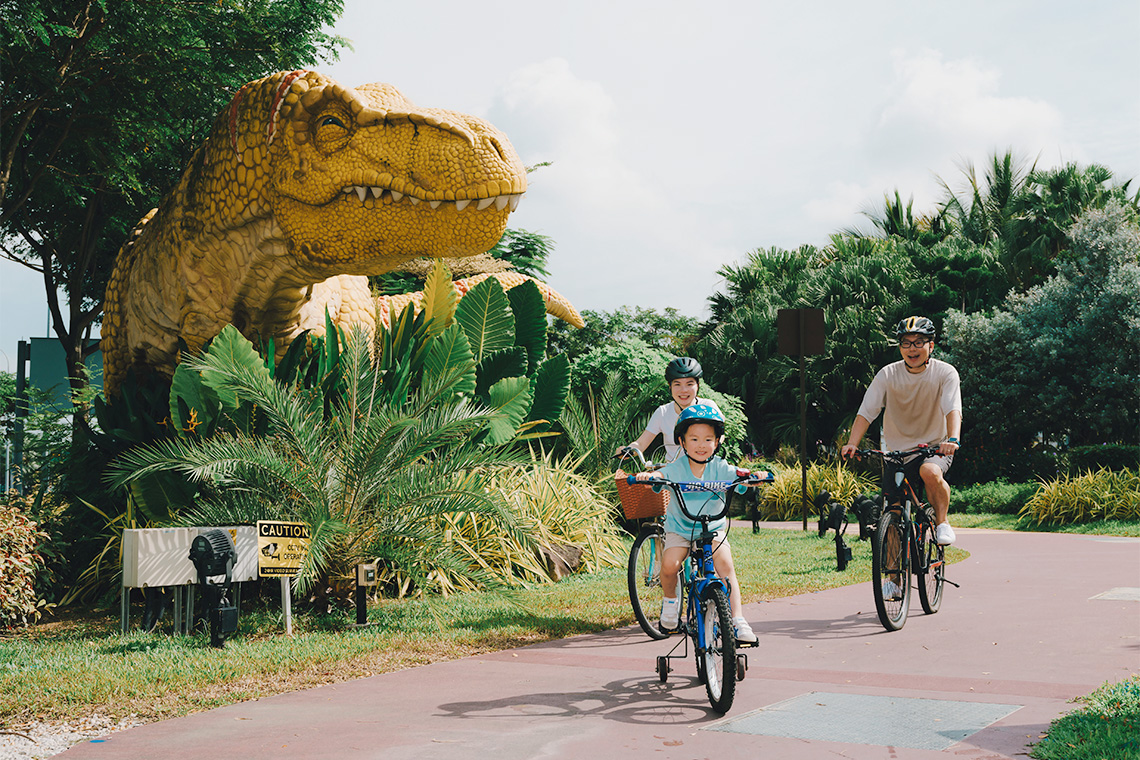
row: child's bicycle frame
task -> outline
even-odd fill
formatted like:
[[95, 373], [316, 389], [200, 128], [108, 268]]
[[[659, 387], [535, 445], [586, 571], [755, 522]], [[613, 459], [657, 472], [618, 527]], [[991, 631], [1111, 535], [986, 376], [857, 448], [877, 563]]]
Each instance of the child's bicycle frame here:
[[[938, 454], [937, 448], [919, 446], [909, 450], [887, 451], [860, 449], [855, 452], [859, 456], [872, 456], [882, 460], [888, 478], [884, 479], [883, 507], [872, 537], [872, 581], [876, 609], [881, 623], [889, 631], [897, 631], [904, 626], [909, 612], [911, 575], [915, 576], [922, 608], [926, 614], [935, 614], [939, 609], [945, 583], [958, 586], [945, 579], [945, 548], [937, 544], [934, 537], [935, 526], [933, 510], [918, 497], [922, 483], [913, 484], [906, 470], [917, 458], [919, 463]], [[894, 489], [887, 487], [893, 481]]]
[[[657, 657], [656, 670], [661, 682], [665, 682], [672, 668], [668, 660], [688, 657], [688, 641], [692, 638], [698, 680], [704, 684], [712, 709], [722, 714], [729, 710], [734, 698], [736, 681], [744, 679], [747, 668], [747, 655], [735, 652], [738, 646], [756, 646], [756, 642], [746, 645], [735, 640], [729, 597], [728, 581], [717, 576], [713, 561], [715, 533], [709, 530], [709, 524], [728, 515], [733, 492], [764, 481], [754, 476], [747, 476], [730, 481], [676, 482], [663, 479], [640, 481], [629, 475], [627, 483], [653, 486], [656, 491], [667, 486], [678, 500], [678, 506], [687, 518], [701, 524], [701, 531], [694, 539], [688, 558], [688, 577], [684, 584], [678, 583], [678, 593], [687, 596], [686, 613], [680, 632], [687, 634], [668, 654]], [[687, 509], [683, 493], [726, 493], [723, 510], [715, 514], [693, 514]], [[673, 653], [681, 646], [686, 650], [678, 655]]]

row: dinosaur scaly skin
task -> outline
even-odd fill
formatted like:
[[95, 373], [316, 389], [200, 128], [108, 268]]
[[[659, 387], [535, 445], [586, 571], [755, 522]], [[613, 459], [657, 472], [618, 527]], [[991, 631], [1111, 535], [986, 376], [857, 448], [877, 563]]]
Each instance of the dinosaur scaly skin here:
[[[194, 351], [231, 322], [249, 337], [273, 338], [280, 350], [305, 329], [322, 334], [326, 309], [336, 324], [362, 323], [374, 329], [377, 307], [364, 276], [385, 273], [411, 258], [468, 256], [486, 251], [498, 241], [526, 186], [526, 171], [506, 137], [481, 119], [453, 112], [415, 107], [390, 85], [375, 83], [352, 89], [310, 70], [278, 73], [245, 85], [216, 120], [208, 139], [196, 152], [176, 188], [140, 224], [120, 252], [106, 294], [102, 332], [105, 390], [113, 394], [130, 367], [171, 375], [177, 362], [179, 337]], [[571, 321], [582, 322], [570, 306]]]

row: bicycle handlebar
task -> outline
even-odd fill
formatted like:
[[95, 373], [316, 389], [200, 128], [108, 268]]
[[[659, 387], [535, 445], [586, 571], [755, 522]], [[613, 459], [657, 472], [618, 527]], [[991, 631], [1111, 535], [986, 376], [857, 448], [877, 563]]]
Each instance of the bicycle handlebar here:
[[905, 459], [914, 455], [918, 455], [924, 458], [928, 458], [939, 455], [938, 448], [923, 444], [907, 450], [885, 451], [875, 449], [856, 449], [855, 454], [860, 457], [867, 456], [875, 456], [888, 461], [898, 464], [903, 464]]
[[659, 469], [665, 464], [655, 464], [654, 462], [646, 460], [643, 453], [640, 449], [630, 446], [622, 448], [620, 452], [614, 455], [612, 459], [618, 459], [623, 460], [630, 456], [634, 456], [642, 471], [649, 471]]
[[[703, 521], [706, 517], [709, 522], [719, 520], [727, 515], [733, 493], [743, 493], [747, 487], [776, 480], [774, 474], [768, 472], [766, 478], [753, 474], [742, 476], [733, 481], [689, 481], [679, 482], [661, 478], [639, 480], [633, 475], [627, 476], [627, 483], [633, 485], [639, 484], [653, 486], [656, 493], [668, 485], [677, 494], [679, 506], [683, 514], [692, 521]], [[727, 493], [723, 510], [716, 514], [708, 515], [688, 512], [682, 493], [697, 493], [695, 492], [716, 493]]]

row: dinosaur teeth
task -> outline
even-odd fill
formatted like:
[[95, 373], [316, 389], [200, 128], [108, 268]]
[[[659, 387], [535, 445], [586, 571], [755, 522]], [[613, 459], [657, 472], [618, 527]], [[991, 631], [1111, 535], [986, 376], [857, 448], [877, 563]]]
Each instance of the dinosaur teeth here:
[[[343, 194], [350, 195], [355, 193], [362, 204], [368, 198], [369, 194], [375, 199], [379, 200], [383, 198], [384, 194], [388, 193], [394, 203], [402, 201], [406, 197], [412, 205], [418, 205], [422, 200], [411, 195], [377, 186], [350, 185], [340, 188]], [[454, 202], [455, 211], [462, 211], [472, 204], [480, 211], [489, 208], [493, 203], [498, 211], [509, 207], [512, 212], [516, 210], [521, 200], [523, 194], [500, 195], [478, 200], [467, 199]], [[452, 201], [433, 200], [427, 201], [432, 209], [437, 209], [444, 203], [452, 204]]]

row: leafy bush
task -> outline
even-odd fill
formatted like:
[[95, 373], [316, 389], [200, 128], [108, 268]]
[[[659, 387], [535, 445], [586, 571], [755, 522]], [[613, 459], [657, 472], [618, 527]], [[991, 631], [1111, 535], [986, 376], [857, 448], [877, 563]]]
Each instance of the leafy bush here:
[[[830, 493], [834, 501], [848, 505], [860, 493], [876, 493], [880, 490], [874, 479], [854, 472], [848, 468], [840, 466], [825, 466], [813, 463], [808, 467], [808, 495], [809, 502], [824, 489]], [[776, 520], [789, 520], [802, 518], [802, 477], [800, 468], [776, 471], [776, 481], [763, 488], [760, 497], [760, 513], [763, 519]], [[809, 503], [809, 510], [814, 509]]]
[[969, 443], [956, 455], [948, 477], [951, 483], [962, 486], [1003, 480], [1009, 482], [1027, 482], [1037, 480], [1049, 480], [1055, 478], [1061, 470], [1057, 456], [1050, 448], [1039, 446], [1007, 445], [998, 438], [991, 437], [987, 439], [979, 439], [977, 444]]
[[1073, 447], [1067, 451], [1068, 470], [1069, 474], [1077, 474], [1083, 471], [1088, 471], [1102, 468], [1111, 470], [1134, 469], [1140, 469], [1140, 446], [1116, 443], [1112, 444]]
[[[574, 473], [567, 464], [555, 464], [548, 458], [543, 461], [507, 468], [493, 474], [487, 483], [508, 505], [514, 521], [514, 531], [504, 531], [503, 526], [486, 515], [473, 512], [457, 512], [438, 515], [436, 519], [438, 532], [446, 535], [454, 552], [469, 559], [471, 565], [492, 575], [505, 585], [555, 582], [574, 572], [591, 572], [601, 568], [624, 565], [627, 555], [621, 532], [612, 519], [613, 505], [598, 493], [585, 478]], [[465, 575], [458, 575], [441, 568], [433, 573], [429, 590], [447, 593], [482, 588]], [[424, 590], [411, 585], [407, 572], [389, 566], [382, 574], [382, 579], [400, 595]]]
[[974, 514], [1018, 514], [1039, 488], [1039, 483], [1009, 483], [1003, 480], [999, 480], [958, 489], [951, 489], [950, 512]]
[[0, 505], [0, 629], [36, 621], [48, 605], [36, 592], [36, 571], [44, 566], [44, 560], [39, 551], [40, 546], [49, 540], [48, 534], [40, 530], [38, 524], [25, 515], [17, 505], [10, 503]]
[[1039, 524], [1069, 524], [1095, 520], [1140, 520], [1140, 472], [1133, 470], [1112, 471], [1103, 469], [1075, 477], [1064, 476], [1052, 482], [1044, 483], [1019, 513]]

